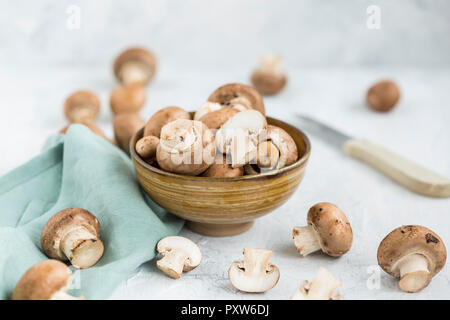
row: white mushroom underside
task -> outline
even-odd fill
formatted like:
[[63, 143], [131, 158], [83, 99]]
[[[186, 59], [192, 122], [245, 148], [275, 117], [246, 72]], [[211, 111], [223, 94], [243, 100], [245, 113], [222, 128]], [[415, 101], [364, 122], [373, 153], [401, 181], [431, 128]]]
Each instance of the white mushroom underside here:
[[400, 278], [399, 285], [402, 290], [408, 292], [415, 292], [419, 291], [428, 285], [432, 277], [429, 271], [428, 266], [428, 260], [424, 255], [415, 253], [407, 255], [399, 260], [396, 264], [393, 269], [399, 269]]
[[305, 281], [298, 289], [294, 295], [292, 299], [295, 300], [331, 300], [342, 299], [339, 295], [335, 294], [335, 290], [342, 284], [332, 276], [332, 274], [322, 267], [320, 267], [318, 272], [312, 283]]
[[295, 227], [293, 232], [294, 236], [294, 242], [297, 249], [302, 256], [305, 256], [321, 249], [320, 241], [317, 233], [312, 226], [307, 226], [303, 227]]

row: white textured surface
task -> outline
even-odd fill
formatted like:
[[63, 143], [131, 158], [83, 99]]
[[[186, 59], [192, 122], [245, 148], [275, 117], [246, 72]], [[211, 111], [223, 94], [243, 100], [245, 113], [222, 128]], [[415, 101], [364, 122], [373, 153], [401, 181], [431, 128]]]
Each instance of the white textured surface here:
[[[365, 9], [370, 1], [358, 6], [330, 7], [305, 0], [291, 10], [284, 2], [272, 9], [267, 1], [255, 8], [255, 0], [241, 6], [239, 12], [234, 6], [216, 3], [203, 8], [197, 0], [194, 5], [182, 7], [169, 6], [166, 1], [152, 2], [165, 16], [149, 10], [149, 22], [136, 13], [143, 11], [144, 2], [131, 1], [137, 8], [96, 4], [89, 7], [85, 1], [80, 2], [88, 20], [80, 31], [64, 30], [66, 4], [51, 5], [45, 1], [30, 7], [17, 0], [17, 6], [7, 8], [0, 13], [0, 88], [2, 100], [0, 106], [0, 135], [4, 137], [0, 146], [0, 175], [5, 173], [36, 155], [47, 136], [65, 125], [62, 113], [62, 101], [72, 91], [79, 88], [90, 88], [99, 94], [103, 104], [100, 125], [111, 136], [111, 117], [108, 107], [108, 96], [115, 83], [110, 70], [111, 61], [119, 49], [130, 43], [142, 43], [153, 48], [160, 58], [160, 71], [148, 89], [148, 101], [142, 113], [145, 118], [165, 105], [178, 105], [191, 111], [199, 106], [217, 86], [234, 81], [246, 82], [259, 54], [267, 50], [283, 51], [289, 78], [288, 88], [278, 96], [265, 99], [268, 115], [289, 118], [295, 111], [312, 115], [354, 136], [372, 139], [424, 165], [450, 177], [450, 76], [447, 3], [440, 1], [433, 11], [429, 1], [403, 2], [394, 9], [392, 2], [377, 1], [393, 10], [385, 11], [382, 31], [365, 30]], [[304, 180], [297, 191], [284, 206], [256, 221], [254, 227], [244, 234], [226, 238], [203, 237], [183, 229], [182, 234], [197, 242], [202, 250], [204, 258], [200, 266], [176, 282], [156, 270], [154, 261], [146, 263], [114, 292], [111, 298], [138, 299], [248, 299], [289, 299], [302, 281], [313, 278], [319, 266], [323, 266], [342, 282], [341, 292], [346, 299], [444, 299], [450, 297], [450, 270], [446, 266], [420, 294], [400, 293], [393, 278], [381, 272], [381, 288], [371, 290], [367, 287], [368, 269], [376, 265], [376, 250], [383, 237], [394, 228], [404, 224], [423, 224], [436, 232], [450, 246], [450, 199], [430, 199], [409, 192], [363, 164], [349, 158], [311, 135], [312, 152]], [[317, 253], [302, 259], [297, 253], [291, 238], [292, 226], [305, 224], [307, 209], [318, 201], [334, 202], [347, 214], [354, 230], [354, 244], [350, 252], [337, 260]], [[232, 261], [242, 258], [242, 247], [263, 247], [275, 251], [272, 260], [282, 272], [279, 284], [265, 295], [240, 294], [232, 288], [227, 278], [227, 270]], [[392, 77], [400, 84], [402, 101], [391, 114], [376, 114], [364, 106], [364, 95], [368, 85], [381, 77]], [[237, 17], [253, 16], [255, 24], [236, 18], [230, 26], [225, 18], [236, 12]], [[285, 23], [275, 30], [266, 26], [281, 20]], [[206, 39], [211, 39], [211, 52], [206, 49]], [[190, 41], [181, 41], [195, 34]], [[215, 11], [215, 16], [203, 15]]]

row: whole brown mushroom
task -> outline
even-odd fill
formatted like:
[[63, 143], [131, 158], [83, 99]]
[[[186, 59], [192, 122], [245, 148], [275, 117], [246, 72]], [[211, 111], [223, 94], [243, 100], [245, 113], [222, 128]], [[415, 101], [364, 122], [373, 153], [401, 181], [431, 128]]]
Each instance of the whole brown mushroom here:
[[145, 125], [145, 122], [138, 113], [121, 113], [114, 119], [113, 126], [115, 139], [119, 147], [125, 152], [129, 155], [130, 145], [130, 141], [133, 135], [140, 129]]
[[136, 152], [145, 160], [151, 160], [156, 157], [156, 154], [157, 148], [159, 144], [159, 138], [154, 136], [145, 136], [137, 141], [135, 148], [136, 148]]
[[377, 83], [372, 86], [368, 91], [366, 97], [367, 104], [374, 110], [381, 112], [387, 112], [393, 109], [397, 103], [400, 97], [400, 91], [398, 87], [395, 82], [389, 80], [385, 80]]
[[170, 106], [162, 109], [153, 114], [146, 124], [145, 127], [143, 137], [152, 135], [159, 138], [162, 127], [171, 122], [178, 119], [186, 119], [190, 120], [191, 116], [188, 112], [183, 109], [179, 107], [174, 106]]
[[208, 101], [217, 103], [221, 104], [225, 106], [233, 106], [238, 104], [243, 105], [247, 109], [254, 109], [260, 112], [265, 116], [265, 108], [262, 96], [256, 89], [250, 86], [244, 84], [236, 83], [231, 83], [220, 87], [213, 92], [208, 99]]
[[90, 91], [86, 90], [81, 90], [73, 93], [65, 100], [64, 107], [64, 113], [66, 118], [72, 123], [83, 123], [83, 124], [95, 122], [100, 111], [100, 101], [97, 96], [97, 95]]
[[123, 113], [136, 113], [140, 111], [144, 104], [146, 100], [146, 92], [145, 87], [137, 84], [123, 84], [117, 86], [112, 92], [110, 98], [110, 106], [112, 111], [115, 115]]
[[278, 56], [267, 55], [262, 57], [260, 67], [253, 72], [251, 76], [251, 81], [253, 85], [261, 94], [266, 95], [273, 95], [278, 93], [285, 87], [287, 80], [285, 75], [280, 68], [280, 64], [281, 58]]
[[116, 78], [121, 82], [125, 84], [135, 84], [146, 85], [154, 76], [156, 69], [157, 62], [153, 53], [146, 49], [136, 47], [134, 48], [130, 48], [121, 53], [115, 60], [113, 68]]

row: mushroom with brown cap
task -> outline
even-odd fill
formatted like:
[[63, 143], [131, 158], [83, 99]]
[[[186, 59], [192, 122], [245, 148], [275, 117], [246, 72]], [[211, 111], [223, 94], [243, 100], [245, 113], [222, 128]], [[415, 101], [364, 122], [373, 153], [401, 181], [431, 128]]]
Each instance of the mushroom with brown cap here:
[[370, 87], [367, 93], [366, 97], [366, 101], [369, 106], [374, 110], [381, 112], [387, 112], [394, 108], [398, 101], [400, 97], [400, 91], [398, 87], [395, 82], [388, 80], [378, 82]]
[[144, 87], [140, 85], [134, 84], [123, 84], [117, 86], [112, 92], [110, 98], [110, 106], [112, 111], [115, 115], [123, 113], [136, 113], [140, 111], [144, 104], [146, 99], [146, 92]]
[[213, 92], [208, 99], [209, 101], [221, 104], [225, 106], [234, 106], [241, 105], [240, 109], [254, 109], [260, 112], [264, 115], [265, 113], [265, 109], [263, 99], [260, 93], [254, 88], [250, 86], [242, 84], [236, 83], [231, 83], [220, 87]]
[[104, 247], [103, 243], [100, 239], [100, 225], [97, 219], [93, 214], [86, 210], [81, 208], [69, 208], [60, 211], [51, 217], [46, 224], [41, 235], [41, 245], [44, 252], [49, 258], [65, 261], [69, 260], [72, 265], [77, 268], [87, 268], [93, 266], [102, 256], [104, 251]]
[[119, 147], [125, 152], [129, 155], [130, 145], [130, 141], [133, 135], [140, 129], [144, 126], [145, 122], [138, 113], [123, 113], [114, 118], [113, 126], [115, 139]]
[[253, 85], [261, 94], [266, 95], [272, 95], [276, 94], [284, 88], [286, 84], [287, 80], [285, 75], [281, 69], [280, 66], [281, 59], [280, 56], [272, 55], [265, 55], [261, 59], [260, 67], [253, 72], [251, 76], [251, 81]]
[[294, 300], [341, 300], [344, 298], [335, 292], [337, 288], [342, 284], [333, 277], [331, 273], [324, 268], [320, 267], [317, 274], [314, 279], [313, 282], [305, 281], [302, 284], [297, 290], [292, 298]]
[[313, 252], [320, 250], [329, 255], [334, 257], [341, 256], [350, 250], [353, 239], [353, 234], [352, 229], [348, 220], [344, 213], [337, 207], [331, 203], [323, 202], [317, 204], [310, 208], [307, 217], [308, 226], [302, 227], [295, 227], [293, 230], [293, 237], [295, 245], [302, 256], [305, 256]]
[[25, 272], [16, 285], [13, 292], [12, 297], [13, 300], [83, 300], [84, 297], [77, 298], [70, 295], [67, 292], [71, 284], [72, 278], [72, 271], [63, 263], [56, 260], [43, 260], [34, 265]]
[[130, 48], [121, 53], [116, 59], [114, 63], [113, 70], [116, 77], [120, 82], [127, 84], [135, 84], [146, 85], [154, 76], [156, 69], [157, 62], [155, 57], [152, 52], [143, 48]]
[[193, 120], [179, 119], [166, 124], [161, 130], [160, 140], [157, 148], [156, 157], [158, 163], [161, 169], [169, 172], [194, 176], [204, 172], [214, 162], [216, 149], [215, 146], [214, 134], [202, 122]]
[[269, 260], [273, 253], [273, 251], [264, 249], [259, 249], [245, 248], [243, 251], [244, 257], [244, 261], [237, 261], [233, 262], [228, 271], [229, 280], [235, 288], [241, 291], [253, 293], [258, 293], [265, 292], [273, 288], [278, 282], [280, 275], [278, 267], [270, 263]]
[[216, 154], [216, 161], [201, 175], [205, 177], [224, 178], [229, 178], [242, 176], [244, 173], [244, 167], [234, 168], [228, 163], [227, 164], [227, 159], [225, 155], [221, 154]]
[[408, 225], [397, 228], [388, 234], [382, 241], [379, 246], [377, 255], [378, 263], [383, 270], [389, 274], [400, 279], [398, 284], [402, 291], [413, 293], [424, 289], [431, 281], [432, 277], [436, 275], [445, 265], [447, 254], [445, 245], [439, 236], [428, 228], [418, 225]]
[[100, 101], [96, 94], [90, 91], [86, 90], [81, 90], [73, 93], [67, 98], [64, 104], [64, 113], [67, 119], [72, 123], [93, 123], [95, 122], [100, 111]]
[[145, 136], [137, 141], [136, 144], [135, 148], [137, 153], [145, 160], [151, 160], [155, 158], [156, 156], [157, 148], [159, 144], [159, 138], [154, 136]]
[[188, 112], [183, 109], [179, 107], [174, 106], [170, 106], [162, 109], [153, 114], [146, 124], [144, 130], [143, 136], [147, 136], [152, 135], [159, 138], [161, 131], [162, 127], [171, 122], [178, 119], [186, 119], [190, 120], [191, 116]]
[[193, 270], [200, 264], [202, 257], [199, 247], [192, 241], [186, 238], [178, 236], [169, 236], [159, 241], [157, 245], [157, 251], [163, 258], [157, 261], [157, 267], [170, 277], [176, 279], [180, 278], [183, 272], [187, 272]]
[[203, 104], [200, 107], [195, 113], [193, 119], [194, 120], [199, 120], [205, 115], [211, 112], [217, 111], [223, 109], [223, 105], [222, 105], [218, 103], [208, 101]]

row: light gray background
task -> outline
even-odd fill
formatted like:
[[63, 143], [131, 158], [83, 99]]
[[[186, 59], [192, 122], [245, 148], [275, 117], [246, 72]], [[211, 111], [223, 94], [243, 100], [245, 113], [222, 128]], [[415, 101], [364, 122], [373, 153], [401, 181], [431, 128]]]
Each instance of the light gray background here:
[[[289, 119], [295, 111], [305, 113], [327, 122], [352, 135], [369, 138], [445, 175], [450, 177], [450, 1], [286, 1], [253, 0], [201, 1], [163, 0], [141, 1], [0, 1], [0, 134], [3, 138], [0, 144], [0, 174], [4, 174], [37, 154], [44, 140], [66, 124], [61, 111], [64, 99], [73, 90], [87, 88], [99, 93], [103, 106], [99, 124], [112, 137], [111, 118], [108, 105], [108, 95], [116, 84], [111, 71], [111, 63], [120, 50], [130, 45], [142, 45], [152, 49], [160, 60], [158, 74], [148, 88], [148, 101], [141, 114], [146, 118], [160, 108], [169, 105], [178, 105], [190, 110], [196, 109], [216, 87], [228, 82], [246, 82], [260, 55], [269, 52], [282, 53], [289, 84], [280, 95], [265, 99], [268, 115]], [[251, 230], [239, 236], [218, 239], [200, 236], [185, 230], [181, 234], [197, 242], [205, 255], [202, 265], [176, 282], [155, 271], [154, 260], [145, 264], [115, 291], [111, 298], [164, 299], [168, 298], [285, 299], [290, 297], [302, 281], [313, 278], [319, 266], [324, 266], [342, 282], [341, 293], [346, 299], [450, 299], [449, 270], [446, 266], [420, 294], [405, 294], [398, 290], [395, 280], [381, 271], [380, 289], [370, 289], [367, 285], [371, 267], [376, 266], [376, 250], [381, 239], [395, 227], [405, 224], [423, 224], [436, 232], [450, 245], [450, 200], [428, 198], [411, 193], [360, 163], [347, 157], [311, 135], [313, 150], [305, 178], [298, 190], [284, 206], [257, 221]], [[304, 224], [308, 208], [318, 201], [329, 201], [338, 205], [347, 215], [353, 227], [355, 239], [352, 250], [342, 258], [333, 259], [317, 253], [300, 259], [291, 240], [292, 226]], [[227, 279], [227, 270], [232, 261], [241, 258], [242, 247], [262, 247], [274, 250], [272, 261], [281, 269], [281, 280], [273, 290], [261, 295], [242, 294], [234, 290]], [[385, 77], [397, 80], [403, 93], [398, 108], [388, 114], [375, 114], [364, 105], [365, 90], [375, 81]], [[373, 3], [381, 8], [381, 30], [367, 29], [367, 7]], [[81, 9], [81, 28], [73, 31], [66, 27], [69, 5], [78, 5]]]

